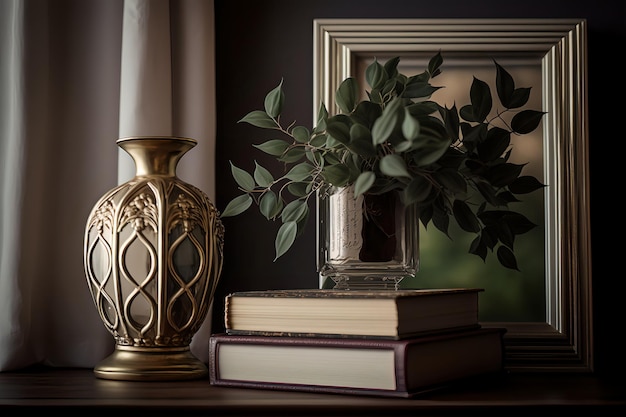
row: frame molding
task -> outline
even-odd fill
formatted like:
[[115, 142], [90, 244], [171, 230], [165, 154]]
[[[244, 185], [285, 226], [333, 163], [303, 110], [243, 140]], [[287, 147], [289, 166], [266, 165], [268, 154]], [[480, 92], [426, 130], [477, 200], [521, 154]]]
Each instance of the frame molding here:
[[544, 180], [551, 186], [545, 188], [546, 298], [546, 322], [484, 322], [483, 326], [505, 327], [505, 367], [512, 371], [593, 372], [590, 220], [589, 209], [588, 119], [587, 106], [587, 54], [586, 23], [585, 19], [315, 19], [314, 24], [314, 122], [321, 102], [325, 103], [329, 113], [335, 114], [334, 93], [343, 79], [353, 75], [358, 61], [391, 56], [431, 55], [440, 50], [446, 54], [453, 54], [460, 59], [479, 59], [494, 53], [510, 55], [522, 59], [531, 57], [541, 63], [542, 91], [542, 107], [546, 113], [543, 123]]

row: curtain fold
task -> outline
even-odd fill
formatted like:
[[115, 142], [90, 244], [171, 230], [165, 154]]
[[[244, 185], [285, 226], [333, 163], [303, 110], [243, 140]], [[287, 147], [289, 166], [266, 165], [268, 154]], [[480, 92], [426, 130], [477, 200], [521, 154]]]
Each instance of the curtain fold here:
[[[0, 179], [0, 274], [0, 330], [0, 369], [12, 366], [21, 366], [28, 363], [28, 354], [19, 354], [24, 347], [27, 330], [13, 324], [20, 321], [21, 301], [19, 295], [20, 289], [18, 280], [11, 278], [18, 270], [18, 260], [20, 237], [19, 231], [21, 190], [17, 178], [21, 177], [22, 169], [23, 139], [23, 106], [24, 78], [22, 74], [24, 49], [20, 34], [23, 23], [24, 8], [22, 4], [16, 1], [0, 2], [0, 48], [3, 52], [0, 56], [0, 153], [0, 168], [2, 172]], [[12, 297], [5, 297], [4, 294], [12, 294]]]
[[[85, 223], [92, 207], [99, 197], [118, 183], [119, 152], [115, 142], [122, 134], [190, 136], [200, 142], [181, 162], [180, 177], [202, 189], [214, 200], [214, 113], [213, 0], [90, 0], [3, 0], [0, 4], [0, 105], [0, 310], [0, 372], [40, 363], [55, 366], [92, 367], [113, 350], [114, 342], [99, 318], [86, 284], [82, 260]], [[126, 14], [132, 5], [139, 10], [134, 18], [151, 28], [168, 34], [155, 40], [154, 50], [169, 49], [167, 64], [141, 64], [138, 76], [159, 67], [158, 73], [169, 74], [169, 94], [164, 94], [163, 78], [146, 83], [151, 77], [137, 79], [128, 86], [123, 85], [123, 46], [133, 49], [142, 46], [124, 39]], [[154, 95], [140, 106], [141, 112], [168, 107], [170, 130], [123, 130], [122, 120], [138, 121], [137, 113], [128, 109], [128, 91], [135, 89], [135, 98], [146, 90]], [[191, 349], [202, 360], [207, 360], [209, 327], [204, 326], [194, 338]], [[168, 8], [168, 21], [146, 22], [150, 14], [141, 14], [142, 5]], [[138, 33], [148, 39], [147, 33]]]

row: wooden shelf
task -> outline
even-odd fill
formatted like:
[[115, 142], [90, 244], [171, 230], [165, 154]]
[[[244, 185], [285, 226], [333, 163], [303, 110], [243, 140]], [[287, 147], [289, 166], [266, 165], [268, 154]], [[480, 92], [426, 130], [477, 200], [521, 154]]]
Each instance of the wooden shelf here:
[[228, 388], [211, 386], [208, 379], [168, 382], [135, 382], [104, 380], [96, 378], [91, 369], [36, 368], [17, 372], [0, 373], [0, 409], [18, 411], [54, 411], [67, 413], [96, 411], [117, 412], [148, 412], [152, 415], [271, 416], [279, 415], [302, 416], [325, 416], [352, 415], [356, 416], [397, 415], [503, 415], [507, 416], [553, 414], [559, 412], [587, 412], [591, 415], [626, 415], [626, 385], [620, 381], [611, 381], [589, 374], [543, 374], [513, 373], [495, 381], [477, 384], [464, 384], [449, 390], [429, 393], [415, 399], [383, 398], [374, 397]]

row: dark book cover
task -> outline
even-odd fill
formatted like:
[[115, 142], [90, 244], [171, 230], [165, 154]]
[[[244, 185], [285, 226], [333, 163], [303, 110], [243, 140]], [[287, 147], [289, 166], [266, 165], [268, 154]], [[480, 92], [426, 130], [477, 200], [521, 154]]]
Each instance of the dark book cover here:
[[480, 327], [478, 320], [479, 293], [484, 290], [476, 288], [454, 288], [448, 289], [408, 290], [388, 291], [358, 290], [354, 291], [317, 289], [252, 291], [232, 293], [226, 297], [224, 313], [225, 329], [227, 334], [274, 336], [405, 339], [413, 336], [461, 330]]
[[[209, 375], [211, 384], [220, 386], [363, 395], [411, 398], [423, 393], [452, 386], [474, 378], [491, 378], [502, 373], [504, 369], [503, 344], [502, 337], [506, 330], [502, 328], [482, 328], [473, 330], [399, 340], [248, 336], [240, 335], [216, 334], [210, 338]], [[360, 357], [362, 352], [366, 355], [359, 360], [349, 360], [353, 357]], [[228, 347], [235, 345], [234, 356]], [[379, 382], [388, 378], [386, 383]]]
[[277, 289], [273, 290], [243, 291], [231, 293], [227, 297], [239, 296], [240, 297], [262, 297], [285, 298], [330, 298], [347, 299], [362, 298], [369, 299], [374, 298], [381, 299], [396, 299], [410, 297], [419, 297], [443, 295], [459, 293], [477, 293], [485, 290], [481, 288], [445, 288], [441, 289], [415, 289], [385, 290], [344, 290], [322, 289], [293, 289], [285, 290]]

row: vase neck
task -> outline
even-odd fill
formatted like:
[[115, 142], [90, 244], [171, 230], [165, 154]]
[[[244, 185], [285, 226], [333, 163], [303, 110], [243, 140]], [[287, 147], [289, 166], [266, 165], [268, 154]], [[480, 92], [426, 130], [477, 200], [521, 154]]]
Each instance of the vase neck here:
[[138, 137], [122, 138], [117, 141], [118, 146], [125, 150], [134, 160], [136, 167], [136, 176], [160, 175], [161, 176], [176, 176], [176, 168], [179, 160], [187, 151], [194, 147], [197, 143], [194, 139], [175, 137]]

